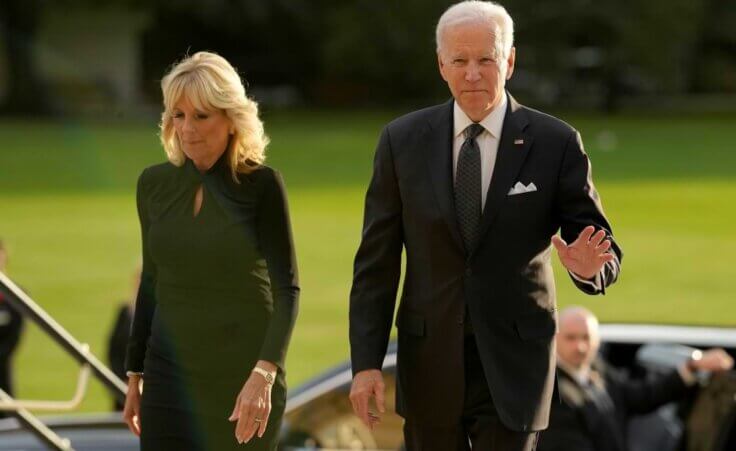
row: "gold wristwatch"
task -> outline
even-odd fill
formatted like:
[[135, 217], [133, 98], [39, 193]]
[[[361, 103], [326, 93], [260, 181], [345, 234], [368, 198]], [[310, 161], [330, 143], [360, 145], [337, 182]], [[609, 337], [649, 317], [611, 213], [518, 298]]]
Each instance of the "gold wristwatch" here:
[[265, 370], [259, 367], [254, 367], [252, 371], [253, 372], [263, 376], [268, 384], [271, 385], [274, 383], [275, 379], [275, 372], [273, 373]]

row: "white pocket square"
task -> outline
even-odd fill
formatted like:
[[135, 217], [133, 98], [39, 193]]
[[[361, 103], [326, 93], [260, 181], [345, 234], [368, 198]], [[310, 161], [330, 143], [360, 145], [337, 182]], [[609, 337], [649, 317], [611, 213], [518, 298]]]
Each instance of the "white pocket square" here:
[[510, 190], [508, 193], [509, 196], [527, 193], [537, 191], [537, 188], [533, 182], [531, 182], [526, 186], [520, 182], [517, 182]]

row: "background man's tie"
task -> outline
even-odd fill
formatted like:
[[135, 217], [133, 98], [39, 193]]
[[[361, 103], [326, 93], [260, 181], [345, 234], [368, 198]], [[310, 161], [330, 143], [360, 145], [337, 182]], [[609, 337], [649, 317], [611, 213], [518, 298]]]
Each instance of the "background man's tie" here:
[[460, 149], [456, 171], [454, 194], [456, 212], [458, 223], [467, 254], [471, 252], [478, 238], [479, 227], [481, 216], [482, 189], [481, 184], [481, 167], [480, 150], [475, 138], [485, 129], [480, 124], [474, 123], [465, 129], [464, 133], [466, 138]]

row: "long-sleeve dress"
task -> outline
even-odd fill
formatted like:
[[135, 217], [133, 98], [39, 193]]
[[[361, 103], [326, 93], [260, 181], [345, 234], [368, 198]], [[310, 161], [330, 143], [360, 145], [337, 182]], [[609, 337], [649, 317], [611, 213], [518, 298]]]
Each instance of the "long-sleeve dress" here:
[[[138, 180], [137, 203], [142, 233], [143, 271], [126, 361], [127, 371], [145, 372], [141, 405], [141, 450], [274, 450], [286, 399], [284, 359], [297, 313], [299, 288], [296, 261], [284, 186], [279, 173], [263, 165], [249, 174], [239, 174], [239, 183], [234, 182], [224, 156], [207, 172], [199, 172], [190, 159], [181, 168], [167, 163], [146, 168]], [[228, 421], [238, 394], [258, 359], [273, 362], [280, 368], [272, 392], [272, 408], [265, 437], [252, 439], [247, 446], [238, 445], [234, 435], [234, 424]], [[194, 214], [194, 198], [201, 185], [203, 189], [203, 200], [199, 212]]]

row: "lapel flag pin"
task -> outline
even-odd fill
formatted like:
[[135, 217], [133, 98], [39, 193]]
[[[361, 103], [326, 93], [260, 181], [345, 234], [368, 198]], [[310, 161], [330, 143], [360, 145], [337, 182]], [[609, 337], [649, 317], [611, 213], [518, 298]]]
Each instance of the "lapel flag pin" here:
[[520, 145], [524, 144], [524, 140], [522, 139], [515, 139], [514, 142], [515, 145]]

